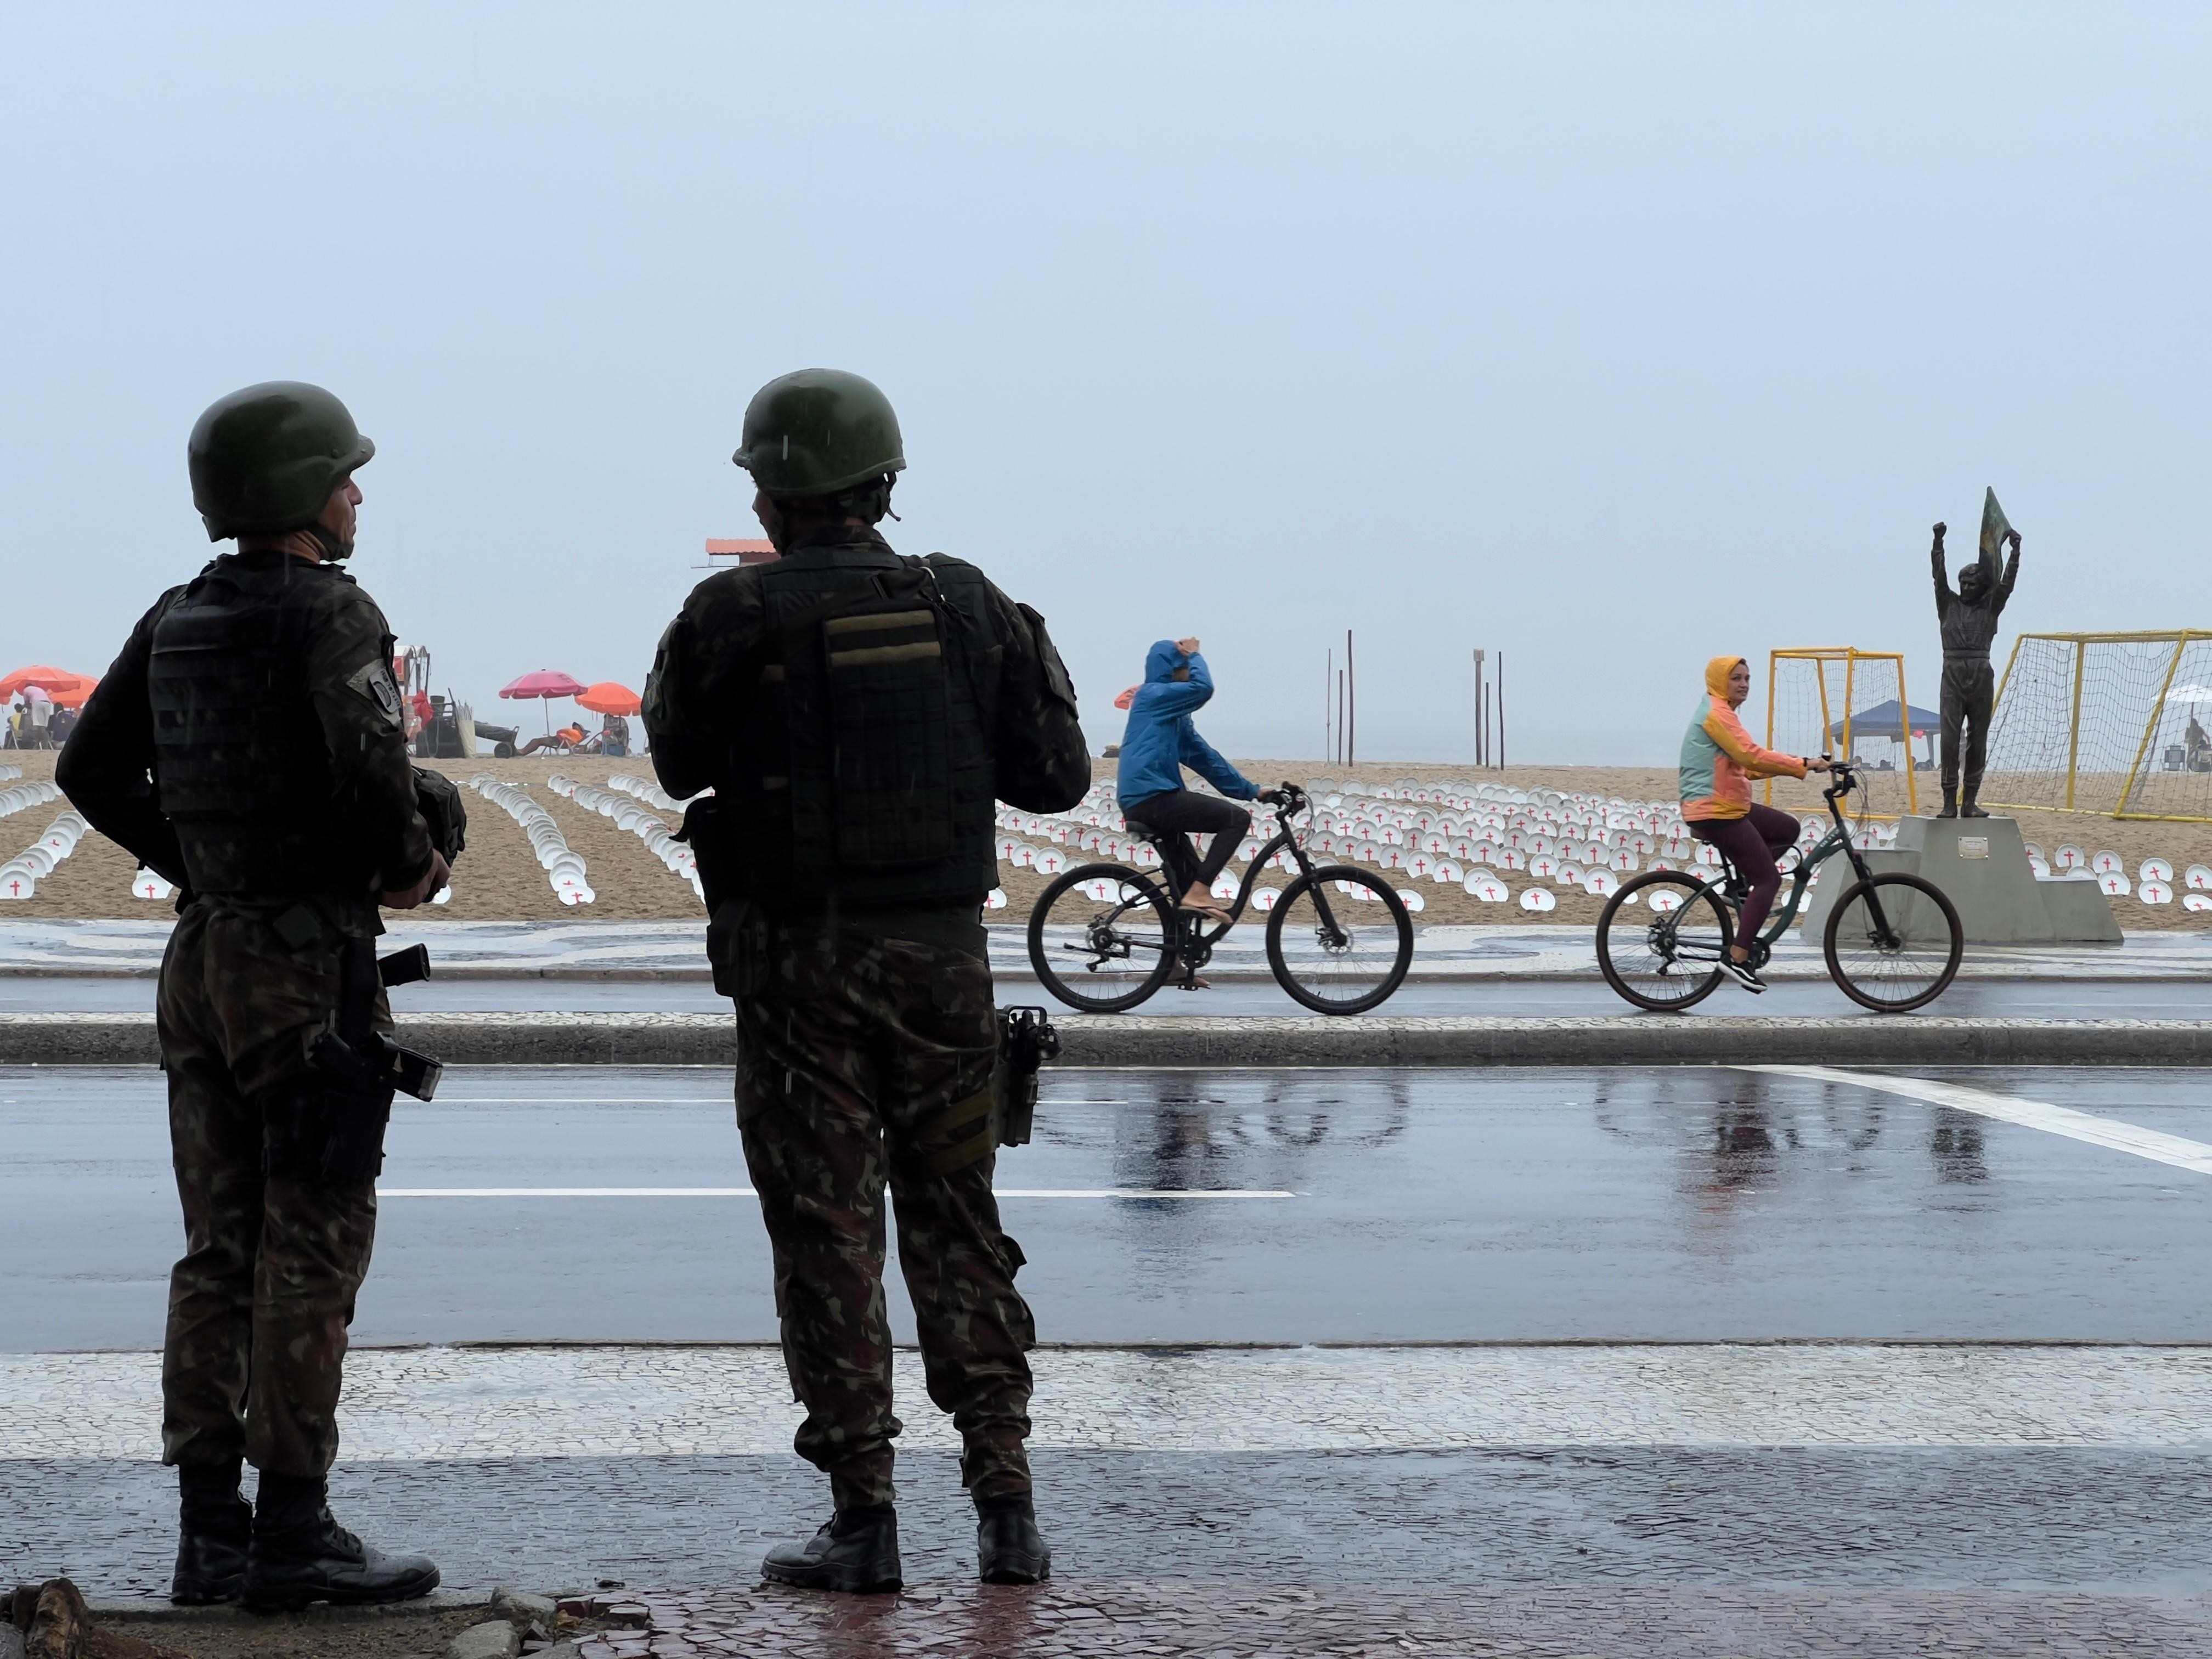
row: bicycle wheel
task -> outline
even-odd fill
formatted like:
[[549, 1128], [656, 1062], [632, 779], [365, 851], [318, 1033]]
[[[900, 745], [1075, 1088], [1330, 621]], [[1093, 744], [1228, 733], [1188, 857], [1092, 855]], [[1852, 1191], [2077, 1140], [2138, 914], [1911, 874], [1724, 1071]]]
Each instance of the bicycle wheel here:
[[1598, 963], [1607, 983], [1627, 1001], [1651, 1012], [1683, 1011], [1711, 994], [1723, 978], [1720, 963], [1734, 934], [1734, 916], [1716, 893], [1684, 872], [1650, 872], [1623, 884], [1607, 901], [1596, 927]]
[[1825, 929], [1824, 951], [1831, 975], [1845, 994], [1869, 1009], [1887, 1012], [1907, 1012], [1926, 1005], [1948, 988], [1959, 969], [1963, 951], [1963, 929], [1953, 904], [1939, 889], [1918, 876], [1887, 872], [1853, 884], [1838, 900]]
[[[1374, 872], [1347, 866], [1322, 866], [1292, 881], [1268, 915], [1265, 939], [1270, 967], [1284, 990], [1304, 1006], [1326, 1014], [1354, 1014], [1375, 1008], [1395, 992], [1410, 968], [1413, 950], [1413, 925], [1402, 899]], [[1335, 883], [1362, 885], [1376, 896], [1373, 902], [1337, 890]]]
[[1137, 1006], [1158, 989], [1175, 965], [1176, 923], [1168, 897], [1147, 876], [1127, 866], [1099, 864], [1076, 867], [1057, 877], [1039, 897], [1030, 918], [1027, 939], [1030, 961], [1046, 990], [1073, 1009], [1094, 1012], [1116, 1012]]

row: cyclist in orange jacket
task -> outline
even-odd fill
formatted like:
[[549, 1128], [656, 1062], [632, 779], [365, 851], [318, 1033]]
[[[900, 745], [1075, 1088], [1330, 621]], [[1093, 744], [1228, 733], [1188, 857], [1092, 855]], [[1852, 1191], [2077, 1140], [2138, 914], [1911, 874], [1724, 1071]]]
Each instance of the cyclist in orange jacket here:
[[1738, 934], [1723, 964], [1738, 983], [1756, 994], [1766, 988], [1750, 960], [1751, 951], [1778, 890], [1781, 879], [1776, 860], [1796, 841], [1801, 825], [1794, 815], [1751, 801], [1751, 780], [1784, 775], [1794, 778], [1831, 769], [1826, 759], [1790, 756], [1765, 750], [1752, 738], [1735, 714], [1751, 690], [1751, 669], [1743, 657], [1719, 656], [1710, 659], [1705, 670], [1706, 693], [1685, 736], [1680, 752], [1680, 791], [1683, 817], [1693, 836], [1717, 847], [1750, 887], [1740, 912]]

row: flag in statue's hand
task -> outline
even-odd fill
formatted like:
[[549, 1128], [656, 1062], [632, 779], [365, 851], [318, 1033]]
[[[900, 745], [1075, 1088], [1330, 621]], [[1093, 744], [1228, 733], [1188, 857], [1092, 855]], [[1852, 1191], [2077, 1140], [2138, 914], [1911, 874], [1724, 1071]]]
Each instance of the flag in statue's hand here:
[[1983, 560], [1994, 564], [2001, 560], [2007, 538], [2013, 533], [2012, 528], [1992, 489], [1987, 488], [1979, 540], [1979, 556]]

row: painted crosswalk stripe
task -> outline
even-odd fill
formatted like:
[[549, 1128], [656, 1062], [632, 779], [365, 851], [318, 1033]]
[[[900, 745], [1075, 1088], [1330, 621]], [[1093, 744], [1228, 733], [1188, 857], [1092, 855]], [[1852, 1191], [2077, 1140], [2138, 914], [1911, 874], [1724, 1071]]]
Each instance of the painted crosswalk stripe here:
[[[379, 1189], [380, 1199], [476, 1198], [479, 1199], [599, 1198], [637, 1199], [681, 1198], [737, 1198], [757, 1196], [756, 1189], [747, 1187], [712, 1188], [707, 1187], [567, 1187], [485, 1188], [397, 1188]], [[1036, 1189], [1002, 1188], [994, 1193], [998, 1199], [1185, 1200], [1287, 1200], [1297, 1196], [1292, 1191], [1272, 1189]]]
[[2054, 1104], [1936, 1080], [1898, 1077], [1814, 1066], [1784, 1065], [1745, 1065], [1734, 1069], [1852, 1085], [1944, 1106], [2080, 1140], [2201, 1174], [2212, 1175], [2212, 1145]]

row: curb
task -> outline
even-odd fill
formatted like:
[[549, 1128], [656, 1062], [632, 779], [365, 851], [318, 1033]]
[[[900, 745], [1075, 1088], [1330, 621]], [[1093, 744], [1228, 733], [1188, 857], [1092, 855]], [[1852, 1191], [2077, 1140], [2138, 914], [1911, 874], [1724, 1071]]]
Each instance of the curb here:
[[[1925, 1016], [1842, 1018], [1621, 1016], [1501, 1018], [1059, 1017], [1063, 1067], [1411, 1067], [1495, 1066], [1710, 1066], [1741, 1059], [1765, 1063], [1880, 1066], [2040, 1065], [2180, 1066], [2212, 1062], [2212, 1021], [2010, 1019]], [[398, 1040], [454, 1065], [731, 1065], [736, 1058], [733, 1024], [726, 1015], [638, 1012], [581, 1014], [443, 1013], [399, 1021]], [[152, 1065], [158, 1060], [154, 1018], [150, 1013], [0, 1013], [0, 1065]]]
[[455, 1612], [489, 1609], [490, 1592], [440, 1590], [404, 1602], [366, 1606], [341, 1606], [319, 1602], [283, 1615], [252, 1613], [235, 1604], [179, 1607], [155, 1598], [88, 1600], [88, 1608], [96, 1624], [173, 1624], [242, 1626], [259, 1630], [272, 1628], [279, 1619], [298, 1624], [347, 1624], [433, 1619]]

